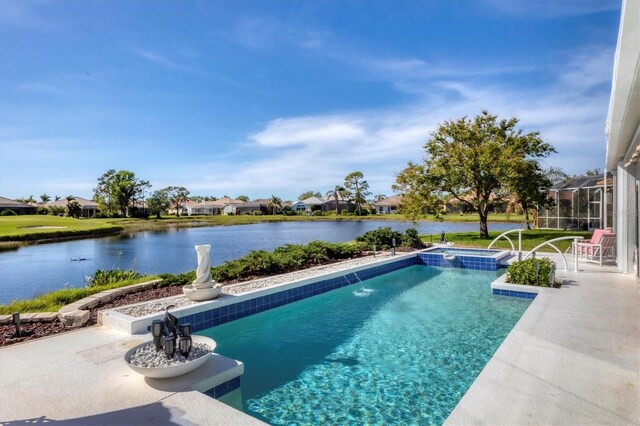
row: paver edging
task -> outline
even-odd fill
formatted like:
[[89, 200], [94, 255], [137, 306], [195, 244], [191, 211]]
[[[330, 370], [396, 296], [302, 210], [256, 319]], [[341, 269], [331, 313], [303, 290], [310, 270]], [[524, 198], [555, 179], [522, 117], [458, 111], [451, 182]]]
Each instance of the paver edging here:
[[156, 279], [145, 282], [128, 286], [103, 291], [92, 295], [64, 306], [59, 310], [57, 316], [65, 326], [78, 326], [85, 325], [90, 318], [90, 309], [110, 301], [119, 296], [135, 292], [152, 287], [161, 281], [161, 279]]

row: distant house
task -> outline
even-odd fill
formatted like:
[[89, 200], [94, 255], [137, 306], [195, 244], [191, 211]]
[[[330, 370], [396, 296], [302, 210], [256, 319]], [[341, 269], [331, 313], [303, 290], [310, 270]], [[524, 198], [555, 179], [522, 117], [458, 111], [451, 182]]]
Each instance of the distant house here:
[[328, 201], [323, 197], [310, 197], [303, 200], [298, 201], [292, 205], [292, 210], [299, 214], [310, 214], [314, 211], [318, 210], [322, 210], [322, 205]]
[[[98, 204], [94, 201], [90, 200], [80, 197], [74, 196], [75, 201], [81, 206], [82, 210], [82, 217], [91, 217], [95, 215], [98, 211]], [[58, 199], [60, 200], [50, 202], [45, 205], [47, 207], [51, 207], [55, 206], [65, 208], [66, 210], [67, 204], [67, 199], [65, 198]]]
[[232, 199], [229, 197], [224, 197], [214, 201], [203, 201], [199, 202], [191, 201], [187, 202], [183, 207], [182, 205], [181, 213], [185, 215], [213, 215], [232, 214], [236, 214], [236, 206], [243, 204], [242, 200]]
[[402, 195], [397, 195], [393, 196], [377, 201], [375, 204], [376, 214], [398, 214], [399, 206], [402, 201]]
[[37, 209], [35, 206], [22, 202], [20, 202], [3, 197], [0, 196], [0, 212], [5, 210], [9, 210], [19, 215], [29, 215], [37, 213]]
[[[330, 197], [312, 197], [296, 202], [291, 206], [292, 210], [299, 214], [307, 214], [309, 215], [318, 210], [323, 211], [336, 211], [336, 202], [331, 195]], [[351, 211], [353, 210], [353, 204], [345, 199], [338, 199], [338, 210], [340, 211], [344, 210]]]

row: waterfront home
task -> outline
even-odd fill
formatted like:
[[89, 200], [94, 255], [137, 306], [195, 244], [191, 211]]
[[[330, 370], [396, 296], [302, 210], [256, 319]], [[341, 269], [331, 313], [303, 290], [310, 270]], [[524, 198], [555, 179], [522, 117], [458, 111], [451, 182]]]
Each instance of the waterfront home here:
[[[291, 206], [292, 210], [299, 214], [304, 214], [311, 215], [313, 212], [318, 211], [328, 212], [336, 210], [336, 202], [331, 194], [329, 197], [312, 197], [296, 202]], [[349, 200], [342, 198], [338, 198], [338, 210], [340, 211], [344, 210], [351, 211], [353, 210], [353, 205]]]
[[0, 212], [7, 210], [12, 211], [19, 215], [23, 215], [36, 214], [37, 210], [35, 206], [28, 204], [29, 203], [20, 202], [0, 196]]
[[[76, 196], [72, 196], [75, 200], [82, 208], [82, 217], [92, 217], [99, 211], [97, 202], [80, 197]], [[66, 209], [68, 203], [67, 198], [61, 198], [61, 199], [47, 203], [44, 207], [60, 207]]]
[[377, 214], [397, 214], [399, 210], [399, 206], [402, 201], [402, 195], [394, 195], [380, 200], [375, 203], [375, 207]]

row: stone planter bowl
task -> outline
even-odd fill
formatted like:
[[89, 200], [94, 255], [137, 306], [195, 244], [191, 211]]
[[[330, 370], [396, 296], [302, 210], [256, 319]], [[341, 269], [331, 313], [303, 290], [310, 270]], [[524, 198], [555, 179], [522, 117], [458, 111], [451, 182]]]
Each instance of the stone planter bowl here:
[[192, 335], [192, 343], [206, 344], [210, 349], [209, 353], [192, 361], [177, 365], [165, 367], [140, 367], [130, 364], [130, 359], [137, 349], [152, 342], [152, 341], [145, 342], [132, 348], [125, 353], [124, 358], [125, 363], [134, 371], [146, 377], [155, 378], [171, 378], [186, 374], [194, 370], [205, 363], [212, 355], [217, 345], [213, 339], [207, 337], [196, 335]]

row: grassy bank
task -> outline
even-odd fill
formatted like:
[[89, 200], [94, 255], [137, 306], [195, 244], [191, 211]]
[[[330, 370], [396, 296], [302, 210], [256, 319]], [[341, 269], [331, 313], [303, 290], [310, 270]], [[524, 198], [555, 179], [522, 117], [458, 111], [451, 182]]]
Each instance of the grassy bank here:
[[[522, 249], [527, 252], [540, 244], [551, 239], [568, 236], [580, 236], [590, 239], [592, 232], [588, 231], [541, 230], [540, 230], [527, 230], [522, 233]], [[477, 231], [473, 232], [464, 232], [450, 233], [446, 234], [448, 241], [455, 243], [455, 246], [462, 247], [470, 247], [487, 248], [492, 241], [504, 231], [489, 231], [490, 238], [480, 238]], [[505, 249], [511, 249], [509, 242], [503, 238], [497, 242], [492, 248]], [[571, 246], [571, 240], [564, 240], [554, 244], [563, 252]], [[432, 237], [423, 235], [422, 240], [426, 242], [438, 242], [440, 236], [436, 235]], [[517, 233], [508, 235], [513, 242], [517, 251]], [[556, 252], [551, 247], [545, 246], [539, 251], [552, 252]]]
[[[404, 221], [409, 220], [403, 215], [396, 214], [390, 215], [350, 216], [333, 215], [325, 216], [295, 216], [271, 215], [255, 216], [251, 215], [229, 216], [185, 216], [181, 217], [167, 216], [161, 218], [143, 219], [126, 218], [118, 219], [77, 219], [46, 215], [31, 215], [4, 217], [0, 218], [0, 242], [15, 241], [26, 242], [40, 240], [53, 240], [67, 238], [99, 236], [124, 231], [136, 231], [161, 230], [176, 227], [192, 227], [225, 226], [274, 222], [372, 220], [393, 221]], [[462, 215], [456, 214], [444, 215], [443, 220], [449, 222], [457, 222], [474, 223], [478, 221], [477, 215], [468, 214]], [[489, 216], [489, 220], [493, 222], [507, 222], [518, 223], [523, 221], [522, 215], [512, 215], [497, 214]], [[418, 221], [434, 221], [434, 217], [426, 214]], [[18, 247], [14, 245], [6, 247], [13, 249]]]
[[68, 217], [62, 217], [47, 215], [24, 215], [22, 216], [12, 216], [0, 218], [0, 241], [32, 241], [36, 240], [101, 235], [120, 232], [124, 229], [122, 226], [102, 219], [76, 219]]
[[15, 312], [26, 312], [30, 313], [41, 312], [55, 312], [65, 305], [106, 290], [123, 287], [148, 281], [159, 278], [155, 276], [147, 276], [136, 279], [120, 281], [106, 285], [78, 288], [71, 288], [63, 289], [41, 295], [32, 299], [24, 300], [18, 300], [6, 305], [0, 305], [0, 315], [4, 315], [11, 314]]

